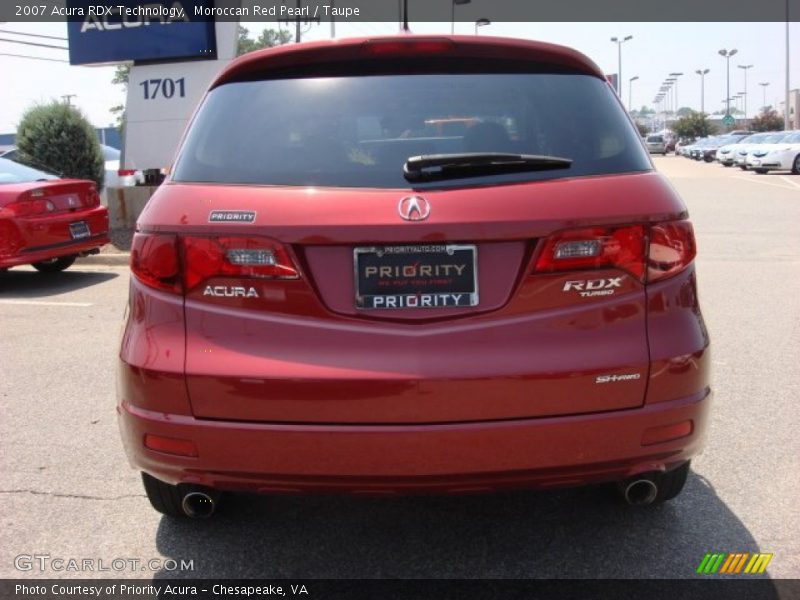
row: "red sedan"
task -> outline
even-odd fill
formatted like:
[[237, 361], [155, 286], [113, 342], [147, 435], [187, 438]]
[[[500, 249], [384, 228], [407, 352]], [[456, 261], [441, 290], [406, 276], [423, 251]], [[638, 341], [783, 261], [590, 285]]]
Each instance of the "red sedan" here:
[[[631, 504], [654, 504], [676, 497], [686, 481], [690, 459], [701, 450], [710, 407], [708, 336], [697, 300], [694, 233], [684, 204], [666, 179], [656, 172], [634, 126], [598, 66], [573, 49], [529, 41], [469, 36], [403, 36], [290, 45], [248, 54], [232, 62], [211, 85], [190, 126], [171, 174], [142, 213], [133, 242], [129, 306], [119, 358], [118, 411], [125, 448], [155, 509], [170, 515], [210, 516], [222, 492], [242, 490], [266, 493], [333, 492], [382, 495], [415, 492], [457, 493], [612, 482]], [[453, 119], [471, 124], [450, 132], [429, 125]]]
[[109, 223], [107, 209], [101, 205], [94, 181], [62, 179], [0, 157], [0, 271], [15, 266], [29, 264], [43, 273], [59, 272], [69, 267], [78, 256], [99, 252], [100, 247], [109, 242], [108, 231]]

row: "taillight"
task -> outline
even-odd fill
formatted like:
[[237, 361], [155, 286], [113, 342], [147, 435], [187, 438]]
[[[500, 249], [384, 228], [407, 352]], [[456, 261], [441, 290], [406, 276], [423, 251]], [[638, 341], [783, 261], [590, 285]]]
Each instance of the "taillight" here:
[[248, 237], [182, 237], [184, 260], [184, 283], [187, 292], [211, 277], [284, 279], [297, 279], [299, 275], [285, 247], [277, 241], [266, 238]]
[[45, 215], [55, 211], [56, 207], [50, 200], [41, 197], [41, 190], [35, 190], [19, 197], [19, 199], [5, 206], [6, 211], [8, 211], [12, 217], [28, 217]]
[[650, 226], [647, 279], [652, 282], [675, 275], [691, 263], [696, 254], [696, 247], [692, 224], [688, 221], [673, 221]]
[[439, 54], [443, 54], [453, 52], [456, 46], [451, 40], [435, 38], [426, 39], [414, 38], [404, 40], [384, 40], [378, 39], [365, 42], [362, 47], [362, 51], [369, 55], [386, 56], [396, 55], [403, 56], [413, 56]]
[[534, 272], [541, 273], [608, 268], [619, 268], [629, 273], [639, 280], [652, 282], [677, 274], [690, 264], [696, 253], [695, 241], [691, 223], [687, 221], [672, 221], [649, 226], [637, 225], [610, 228], [596, 227], [571, 230], [556, 233], [545, 240], [543, 248], [536, 261]]
[[645, 248], [646, 243], [644, 226], [639, 225], [616, 228], [607, 228], [599, 227], [571, 230], [555, 234], [547, 239], [535, 267], [536, 272], [552, 272], [616, 267], [626, 271], [641, 280], [644, 276]]
[[278, 241], [267, 238], [231, 236], [227, 237], [206, 237], [188, 236], [179, 238], [173, 235], [136, 233], [133, 238], [131, 254], [131, 270], [136, 277], [148, 286], [175, 293], [188, 292], [212, 277], [279, 279], [297, 279], [299, 274], [285, 247]]
[[154, 288], [169, 292], [181, 293], [180, 270], [176, 236], [172, 235], [136, 233], [133, 238], [131, 249], [131, 272], [144, 284]]

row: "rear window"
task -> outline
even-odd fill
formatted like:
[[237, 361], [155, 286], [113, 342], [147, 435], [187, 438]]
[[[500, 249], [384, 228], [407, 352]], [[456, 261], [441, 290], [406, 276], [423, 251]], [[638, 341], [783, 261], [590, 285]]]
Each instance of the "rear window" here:
[[475, 185], [648, 170], [652, 168], [635, 131], [605, 82], [592, 76], [569, 74], [518, 74], [390, 75], [263, 80], [229, 83], [209, 92], [184, 144], [172, 179], [178, 181], [273, 185], [394, 188], [410, 186], [403, 176], [403, 165], [410, 156], [471, 152], [498, 152], [555, 156], [572, 159], [572, 167], [562, 170], [484, 175], [419, 184], [414, 187]]
[[41, 181], [58, 179], [57, 176], [25, 166], [4, 158], [0, 158], [0, 184], [8, 184]]
[[657, 136], [648, 136], [646, 140], [647, 142], [654, 143], [662, 143], [663, 141], [663, 137], [659, 135], [655, 135]]

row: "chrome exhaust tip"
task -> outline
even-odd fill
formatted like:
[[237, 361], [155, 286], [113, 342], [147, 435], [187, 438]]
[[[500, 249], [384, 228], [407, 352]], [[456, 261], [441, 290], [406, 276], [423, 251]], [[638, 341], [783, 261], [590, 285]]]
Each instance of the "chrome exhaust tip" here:
[[644, 478], [638, 478], [627, 481], [623, 488], [623, 495], [626, 502], [630, 505], [648, 505], [654, 502], [658, 493], [658, 488], [656, 484], [653, 480]]
[[187, 516], [193, 518], [208, 518], [213, 515], [216, 509], [216, 499], [206, 492], [196, 490], [188, 493], [183, 497], [182, 504], [182, 509]]

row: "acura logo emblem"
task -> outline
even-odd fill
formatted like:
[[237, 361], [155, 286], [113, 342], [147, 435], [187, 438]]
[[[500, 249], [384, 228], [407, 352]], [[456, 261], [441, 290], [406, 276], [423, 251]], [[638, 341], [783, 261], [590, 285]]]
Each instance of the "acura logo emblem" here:
[[427, 219], [431, 211], [430, 203], [424, 198], [420, 196], [409, 196], [401, 199], [398, 208], [399, 215], [404, 219], [408, 221], [421, 221]]

